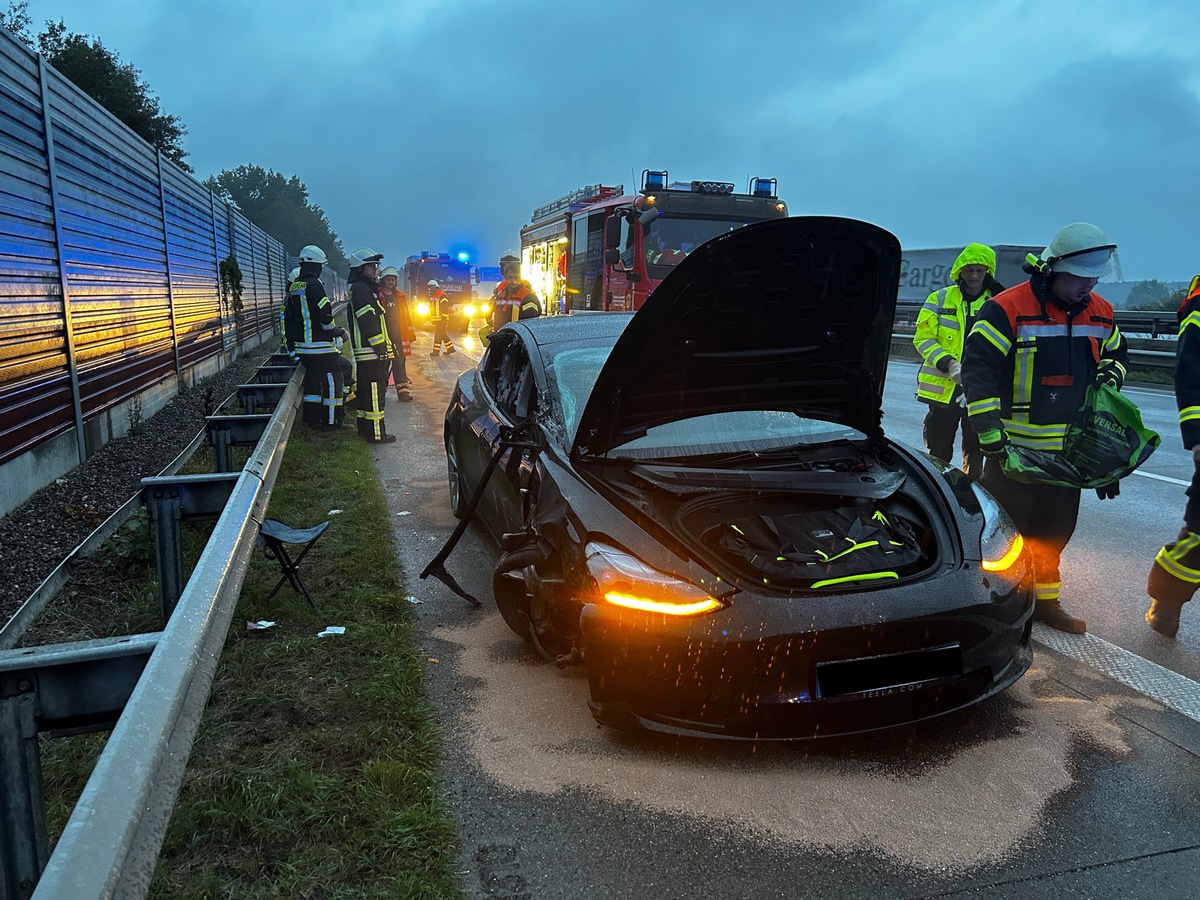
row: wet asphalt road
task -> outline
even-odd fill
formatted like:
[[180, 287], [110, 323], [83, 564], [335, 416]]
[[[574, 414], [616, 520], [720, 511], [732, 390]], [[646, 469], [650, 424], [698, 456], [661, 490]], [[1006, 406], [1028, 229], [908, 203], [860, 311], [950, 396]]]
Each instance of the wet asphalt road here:
[[[419, 621], [430, 695], [443, 726], [445, 787], [461, 826], [460, 877], [466, 896], [502, 898], [891, 897], [1195, 897], [1200, 879], [1200, 724], [1040, 644], [1026, 678], [998, 698], [929, 723], [855, 738], [796, 744], [741, 744], [624, 734], [597, 726], [586, 707], [587, 681], [579, 669], [558, 670], [521, 644], [490, 605], [475, 609], [434, 580], [416, 577], [455, 526], [447, 502], [441, 420], [455, 375], [473, 363], [469, 346], [450, 358], [430, 358], [424, 334], [409, 365], [417, 402], [388, 406], [388, 424], [402, 439], [375, 453], [393, 517], [398, 552]], [[1200, 622], [1188, 622], [1173, 645], [1140, 624], [1145, 567], [1182, 510], [1182, 486], [1140, 477], [1106, 508], [1090, 497], [1065, 567], [1064, 596], [1087, 613], [1093, 633], [1195, 678], [1200, 676]], [[884, 427], [900, 441], [919, 442], [921, 409], [911, 398], [915, 367], [898, 362], [891, 366]], [[447, 564], [466, 589], [487, 600], [496, 547], [473, 527]], [[1184, 480], [1191, 472], [1173, 452], [1176, 434], [1153, 417], [1174, 415], [1165, 391], [1137, 398], [1166, 440], [1147, 471]]]

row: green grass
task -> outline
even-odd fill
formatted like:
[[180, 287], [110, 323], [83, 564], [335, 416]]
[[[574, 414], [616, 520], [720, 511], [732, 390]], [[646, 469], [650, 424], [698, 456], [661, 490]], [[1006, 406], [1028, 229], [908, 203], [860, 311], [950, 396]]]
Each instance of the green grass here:
[[[457, 830], [441, 796], [438, 775], [440, 737], [424, 689], [411, 607], [401, 586], [386, 503], [367, 445], [350, 432], [315, 434], [299, 424], [294, 427], [267, 513], [298, 527], [324, 521], [332, 509], [343, 510], [303, 562], [304, 577], [320, 608], [315, 612], [285, 585], [268, 605], [264, 599], [280, 575], [277, 564], [257, 552], [247, 576], [152, 884], [151, 897], [444, 898], [461, 896], [454, 874]], [[59, 833], [102, 745], [103, 734], [46, 742], [43, 755], [51, 833]], [[143, 585], [122, 623], [132, 631], [157, 630], [157, 594]], [[129, 557], [143, 558], [145, 549], [134, 522], [122, 536]], [[193, 565], [204, 539], [185, 528], [185, 555]], [[264, 619], [279, 623], [268, 631], [246, 632], [246, 622]], [[326, 625], [345, 625], [345, 635], [316, 638]], [[153, 587], [153, 556], [147, 574]]]

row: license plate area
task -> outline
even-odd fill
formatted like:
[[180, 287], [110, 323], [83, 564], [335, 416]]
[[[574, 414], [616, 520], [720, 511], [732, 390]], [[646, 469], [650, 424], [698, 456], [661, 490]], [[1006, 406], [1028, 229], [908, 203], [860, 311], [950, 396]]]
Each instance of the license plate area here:
[[932, 684], [961, 676], [963, 671], [961, 647], [957, 642], [936, 647], [902, 653], [817, 663], [817, 696], [822, 699], [850, 696], [871, 697], [914, 691]]

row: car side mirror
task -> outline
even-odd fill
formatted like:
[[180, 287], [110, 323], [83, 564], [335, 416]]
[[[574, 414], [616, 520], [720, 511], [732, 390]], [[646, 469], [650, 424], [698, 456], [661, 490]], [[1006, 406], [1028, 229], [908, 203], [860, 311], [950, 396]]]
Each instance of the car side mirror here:
[[659, 217], [660, 213], [659, 209], [653, 207], [644, 211], [638, 218], [639, 224], [645, 229]]
[[620, 263], [620, 251], [615, 248], [605, 249], [604, 258], [605, 264], [614, 265]]

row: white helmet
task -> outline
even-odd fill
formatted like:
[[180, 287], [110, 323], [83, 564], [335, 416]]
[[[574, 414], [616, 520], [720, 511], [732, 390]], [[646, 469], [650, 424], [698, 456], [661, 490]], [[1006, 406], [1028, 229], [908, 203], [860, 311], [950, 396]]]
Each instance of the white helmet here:
[[328, 262], [326, 254], [318, 247], [314, 245], [308, 245], [301, 250], [298, 258], [301, 263], [306, 262], [317, 263], [323, 265]]
[[300, 268], [298, 266], [291, 269], [288, 275], [289, 284], [295, 282], [299, 277], [300, 272]]
[[432, 279], [427, 282], [427, 286], [432, 287], [439, 287], [439, 281]]
[[349, 269], [359, 268], [365, 264], [372, 263], [377, 263], [383, 258], [383, 254], [377, 253], [369, 248], [359, 248], [352, 253], [349, 258]]
[[1066, 273], [1085, 278], [1099, 278], [1108, 273], [1112, 254], [1117, 247], [1100, 228], [1088, 223], [1078, 222], [1067, 225], [1060, 229], [1039, 257], [1049, 266], [1052, 272]]
[[393, 266], [382, 267], [379, 273], [380, 280], [381, 279], [388, 276], [394, 276], [399, 278], [399, 271]]

